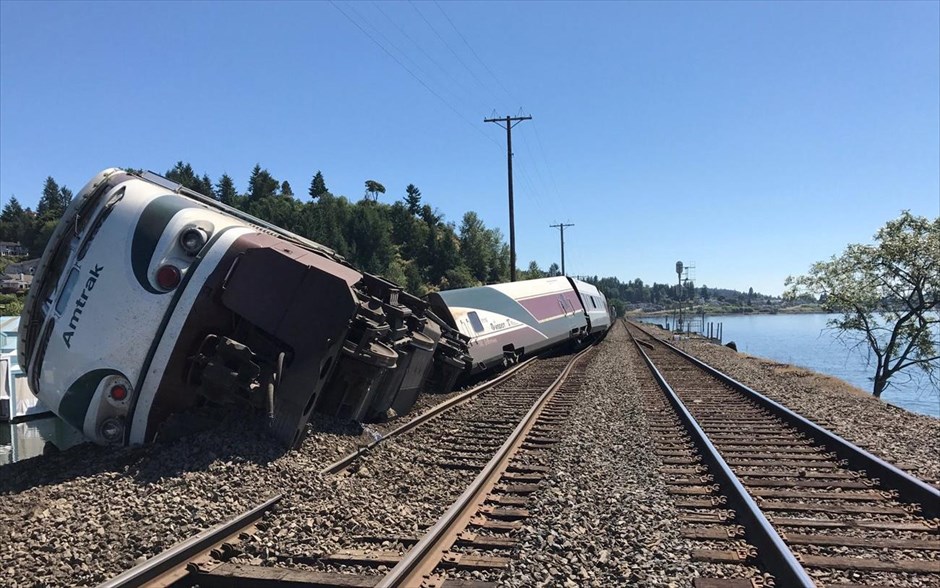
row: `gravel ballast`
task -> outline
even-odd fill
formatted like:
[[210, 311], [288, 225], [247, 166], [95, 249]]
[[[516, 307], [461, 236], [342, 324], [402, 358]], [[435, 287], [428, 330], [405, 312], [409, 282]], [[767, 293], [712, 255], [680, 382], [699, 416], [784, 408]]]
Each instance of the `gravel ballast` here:
[[[295, 554], [325, 552], [342, 547], [341, 537], [351, 532], [417, 531], [414, 521], [428, 521], [433, 491], [415, 491], [404, 476], [386, 484], [355, 485], [355, 478], [392, 477], [395, 467], [369, 469], [349, 478], [321, 478], [320, 469], [372, 438], [356, 425], [342, 425], [319, 419], [302, 448], [285, 454], [260, 426], [233, 418], [223, 426], [173, 442], [143, 448], [111, 449], [85, 446], [0, 467], [0, 557], [4, 586], [96, 585], [179, 541], [240, 513], [280, 491], [288, 495], [275, 518], [280, 543]], [[689, 545], [680, 539], [678, 524], [654, 456], [641, 399], [632, 393], [641, 364], [628, 352], [625, 329], [616, 327], [600, 346], [586, 373], [583, 394], [548, 461], [553, 470], [529, 507], [533, 514], [520, 533], [520, 556], [501, 580], [507, 585], [686, 586], [695, 575], [712, 575], [688, 559]], [[708, 342], [683, 340], [680, 346], [722, 371], [812, 419], [822, 419], [840, 435], [932, 481], [940, 478], [940, 421], [898, 409], [811, 372], [744, 355]], [[251, 549], [252, 558], [271, 564], [277, 560], [272, 551], [257, 545]], [[384, 448], [376, 456], [390, 464], [406, 455], [400, 448]], [[422, 400], [422, 409], [439, 400], [431, 396]], [[401, 423], [393, 421], [374, 428], [384, 430]], [[378, 506], [399, 502], [397, 511]], [[448, 483], [443, 494], [456, 492]]]
[[[907, 411], [884, 402], [840, 380], [807, 369], [737, 352], [727, 347], [716, 345], [700, 338], [690, 338], [676, 342], [678, 347], [742, 383], [812, 420], [821, 422], [827, 428], [849, 441], [929, 482], [937, 484], [940, 479], [940, 419]], [[657, 333], [655, 328], [647, 331], [667, 339], [667, 334]]]

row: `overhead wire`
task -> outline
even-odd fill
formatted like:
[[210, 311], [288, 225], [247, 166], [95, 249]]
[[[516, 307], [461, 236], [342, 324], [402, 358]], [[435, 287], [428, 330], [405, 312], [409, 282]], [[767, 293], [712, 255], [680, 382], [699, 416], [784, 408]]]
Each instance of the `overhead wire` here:
[[485, 92], [489, 92], [485, 85], [476, 74], [463, 60], [434, 26], [412, 0], [407, 0], [412, 7], [419, 15], [433, 32], [454, 56], [460, 64], [464, 67], [483, 89]]
[[479, 56], [437, 1], [433, 2], [438, 9], [467, 47], [475, 58], [484, 68], [496, 82], [497, 84], [511, 100], [518, 103], [518, 102], [496, 75]]
[[[392, 24], [398, 31], [404, 37], [420, 51], [422, 55], [438, 69], [454, 86], [458, 86], [463, 93], [463, 98], [473, 94], [473, 90], [446, 68], [425, 50], [423, 46], [386, 12], [382, 8], [380, 3], [373, 1], [372, 4], [378, 12], [382, 14], [388, 22]], [[461, 100], [461, 95], [451, 90], [452, 95], [457, 97], [458, 101]]]
[[[555, 205], [556, 209], [561, 207], [560, 203], [564, 201], [558, 189], [552, 166], [547, 156], [538, 132], [537, 126], [533, 117], [533, 131], [536, 135], [539, 149], [538, 154], [530, 146], [527, 137], [528, 131], [522, 131], [523, 142], [532, 160], [532, 166], [537, 177]], [[486, 71], [502, 92], [511, 100], [518, 103], [515, 97], [495, 73], [479, 55], [437, 0], [432, 0], [435, 6], [476, 60]], [[550, 185], [544, 178], [540, 170], [539, 161], [543, 162], [540, 167], [545, 167], [551, 181]], [[495, 109], [492, 118], [496, 118]]]
[[492, 136], [486, 133], [477, 125], [473, 123], [462, 114], [448, 101], [426, 83], [355, 20], [341, 8], [335, 0], [330, 0], [330, 4], [385, 53], [429, 92], [433, 95], [446, 106], [456, 115], [482, 136], [499, 147], [500, 145]]

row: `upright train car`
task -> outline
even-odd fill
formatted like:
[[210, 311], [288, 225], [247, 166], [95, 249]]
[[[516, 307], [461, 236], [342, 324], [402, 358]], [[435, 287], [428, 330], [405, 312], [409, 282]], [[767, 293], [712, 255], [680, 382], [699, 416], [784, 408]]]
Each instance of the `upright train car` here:
[[386, 404], [405, 411], [427, 377], [446, 384], [466, 364], [465, 340], [446, 325], [427, 316], [427, 303], [403, 293], [393, 284], [354, 269], [331, 250], [154, 175], [140, 175], [113, 168], [99, 173], [74, 198], [53, 234], [38, 267], [21, 319], [18, 353], [31, 387], [43, 402], [65, 420], [99, 444], [136, 444], [153, 440], [168, 417], [204, 403], [233, 403], [254, 406], [267, 411], [274, 434], [287, 446], [297, 446], [314, 407], [345, 417], [363, 419]]

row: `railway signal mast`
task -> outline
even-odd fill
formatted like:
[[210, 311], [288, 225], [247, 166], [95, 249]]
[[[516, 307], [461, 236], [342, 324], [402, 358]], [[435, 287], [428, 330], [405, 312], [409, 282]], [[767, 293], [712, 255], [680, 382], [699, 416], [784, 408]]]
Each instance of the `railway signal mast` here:
[[507, 154], [508, 176], [509, 218], [510, 246], [510, 279], [512, 282], [516, 281], [516, 257], [515, 250], [514, 217], [513, 185], [512, 164], [511, 129], [522, 121], [527, 120], [531, 120], [532, 116], [525, 116], [513, 117], [507, 116], [503, 118], [496, 118], [484, 119], [484, 122], [495, 123], [506, 129], [507, 135]]
[[678, 277], [677, 286], [678, 308], [678, 318], [677, 323], [678, 331], [681, 332], [683, 328], [682, 305], [682, 275], [684, 267], [682, 261], [677, 261], [675, 266]]

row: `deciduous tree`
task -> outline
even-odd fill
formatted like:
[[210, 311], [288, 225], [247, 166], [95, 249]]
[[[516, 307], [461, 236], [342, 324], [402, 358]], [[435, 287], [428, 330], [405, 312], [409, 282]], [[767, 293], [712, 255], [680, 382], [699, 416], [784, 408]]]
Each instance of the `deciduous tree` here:
[[889, 222], [874, 235], [874, 245], [850, 244], [840, 256], [814, 264], [807, 275], [787, 278], [787, 296], [792, 298], [807, 293], [820, 296], [824, 308], [839, 315], [828, 321], [829, 327], [837, 330], [842, 338], [857, 348], [866, 349], [875, 364], [872, 393], [879, 398], [892, 378], [904, 370], [921, 369], [933, 384], [940, 384], [940, 356], [935, 338], [940, 321], [940, 217], [930, 220], [904, 211], [900, 217]]

